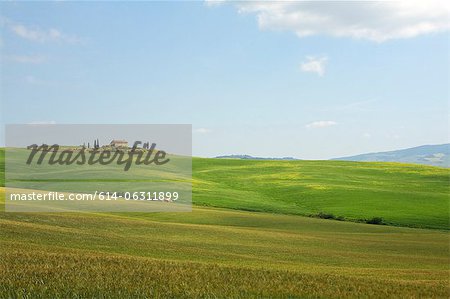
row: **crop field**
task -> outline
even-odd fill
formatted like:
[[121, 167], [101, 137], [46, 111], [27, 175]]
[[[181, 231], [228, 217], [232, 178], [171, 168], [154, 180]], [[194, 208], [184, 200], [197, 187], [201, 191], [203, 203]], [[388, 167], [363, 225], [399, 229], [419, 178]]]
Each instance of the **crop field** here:
[[[450, 295], [449, 278], [449, 248], [450, 236], [448, 232], [449, 170], [437, 168], [411, 165], [325, 161], [250, 161], [205, 159], [195, 158], [193, 162], [193, 211], [189, 213], [12, 213], [0, 212], [0, 297], [11, 298], [165, 298], [250, 298], [254, 297], [297, 298], [350, 298], [373, 297], [380, 298], [417, 297], [446, 298]], [[341, 221], [307, 217], [321, 212], [341, 216]], [[356, 222], [381, 216], [387, 225], [373, 225]], [[3, 186], [0, 190], [0, 202], [2, 206], [5, 199]]]
[[213, 159], [193, 159], [193, 188], [195, 204], [200, 205], [246, 210], [309, 216], [321, 213], [330, 214], [337, 218], [354, 221], [362, 221], [380, 216], [386, 224], [411, 227], [449, 229], [450, 169], [411, 164], [334, 161], [272, 161]]

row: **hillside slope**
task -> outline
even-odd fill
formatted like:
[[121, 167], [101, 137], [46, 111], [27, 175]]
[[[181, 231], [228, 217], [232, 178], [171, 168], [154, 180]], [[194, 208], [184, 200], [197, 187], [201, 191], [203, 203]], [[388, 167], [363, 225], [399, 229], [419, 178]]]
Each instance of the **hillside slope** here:
[[426, 145], [400, 150], [364, 154], [353, 156], [331, 159], [333, 160], [337, 160], [375, 162], [377, 161], [382, 162], [395, 162], [412, 163], [443, 167], [450, 167], [450, 144], [443, 144], [439, 145]]
[[[383, 218], [384, 223], [392, 225], [426, 228], [449, 229], [449, 187], [450, 169], [408, 164], [388, 163], [369, 163], [338, 161], [272, 161], [193, 158], [193, 204], [197, 206], [207, 206], [252, 211], [309, 216], [323, 215], [350, 221], [362, 222], [377, 217]], [[0, 163], [4, 160], [0, 150]]]
[[196, 205], [210, 206], [255, 211], [302, 215], [316, 215], [322, 212], [353, 221], [361, 221], [375, 217], [382, 217], [387, 224], [402, 226], [445, 229], [449, 229], [449, 187], [450, 169], [410, 164], [386, 163], [369, 163], [338, 161], [273, 161], [206, 159], [193, 159], [193, 198]]
[[[0, 297], [13, 298], [105, 298], [275, 298], [324, 298], [358, 298], [376, 295], [383, 298], [444, 297], [448, 294], [448, 232], [370, 225], [293, 216], [195, 207], [191, 213], [8, 213], [0, 212]], [[0, 205], [4, 194], [0, 187]]]
[[[409, 214], [413, 212], [409, 195], [417, 193], [411, 200], [424, 209], [427, 198], [435, 191], [437, 195], [429, 200], [430, 214], [416, 212], [422, 221], [437, 224], [433, 219], [439, 219], [438, 207], [445, 205], [441, 196], [449, 172], [444, 169], [408, 165], [319, 161], [284, 162], [194, 159], [194, 205], [192, 213], [3, 213], [4, 187], [0, 189], [0, 298], [90, 298], [95, 297], [122, 298], [126, 297], [143, 298], [262, 298], [345, 298], [380, 297], [387, 298], [448, 297], [449, 233], [444, 231], [371, 225], [340, 221], [334, 221], [282, 214], [302, 214], [313, 210], [339, 208], [342, 213], [370, 214], [383, 206], [383, 200], [377, 201], [378, 195], [385, 193], [396, 198], [399, 203], [392, 215], [403, 221], [409, 220], [398, 216], [404, 205]], [[205, 207], [197, 205], [228, 206], [236, 210]], [[236, 209], [276, 212], [272, 213], [241, 211]], [[383, 210], [394, 209], [390, 200]], [[4, 161], [0, 150], [0, 165]], [[357, 194], [367, 194], [361, 200]], [[409, 187], [411, 194], [405, 193]]]

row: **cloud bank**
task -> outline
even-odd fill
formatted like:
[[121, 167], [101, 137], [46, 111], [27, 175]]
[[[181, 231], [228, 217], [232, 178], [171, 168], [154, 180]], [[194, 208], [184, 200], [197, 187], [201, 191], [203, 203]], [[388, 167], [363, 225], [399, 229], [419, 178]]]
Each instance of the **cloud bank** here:
[[384, 42], [389, 40], [415, 37], [421, 35], [446, 31], [450, 29], [449, 15], [450, 11], [450, 1], [434, 0], [425, 1], [415, 0], [401, 0], [399, 1], [303, 1], [238, 2], [234, 3], [240, 13], [255, 14], [260, 28], [266, 30], [282, 30], [295, 32], [300, 37], [319, 35], [324, 35], [336, 37], [345, 37], [368, 40], [376, 42]]
[[337, 125], [337, 122], [333, 121], [315, 121], [306, 125], [305, 127], [309, 129], [312, 128], [323, 128], [332, 126]]

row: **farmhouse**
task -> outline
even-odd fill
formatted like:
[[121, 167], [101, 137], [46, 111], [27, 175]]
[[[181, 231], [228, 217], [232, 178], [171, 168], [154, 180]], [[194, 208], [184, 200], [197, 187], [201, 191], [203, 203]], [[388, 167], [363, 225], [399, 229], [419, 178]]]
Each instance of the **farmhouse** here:
[[116, 147], [128, 147], [128, 142], [125, 140], [113, 140], [110, 142], [110, 146], [118, 148]]

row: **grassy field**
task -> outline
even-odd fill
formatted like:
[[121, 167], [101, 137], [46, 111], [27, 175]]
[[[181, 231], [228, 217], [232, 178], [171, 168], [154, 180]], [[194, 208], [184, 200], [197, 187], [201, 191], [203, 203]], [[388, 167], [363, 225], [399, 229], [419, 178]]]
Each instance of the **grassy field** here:
[[[357, 222], [364, 222], [376, 217], [382, 218], [384, 224], [408, 227], [441, 229], [448, 230], [450, 226], [449, 215], [450, 169], [419, 165], [392, 163], [368, 163], [341, 161], [271, 161], [194, 158], [192, 162], [193, 190], [194, 205], [251, 211], [308, 216], [326, 215], [328, 217]], [[114, 165], [100, 166], [93, 171], [91, 166], [86, 165], [78, 167], [61, 167], [49, 166], [49, 170], [39, 177], [59, 178], [82, 181], [73, 188], [84, 188], [80, 191], [98, 190], [96, 180], [112, 179], [125, 180], [124, 188], [128, 191], [142, 190], [151, 183], [142, 180], [153, 178], [158, 179], [163, 178], [181, 180], [186, 173], [174, 176], [177, 171], [172, 169], [158, 172], [149, 171], [147, 167], [133, 167], [127, 172], [122, 171], [121, 166]], [[22, 179], [26, 178], [28, 166], [21, 162], [17, 162], [14, 167]], [[21, 184], [28, 188], [35, 189], [32, 182], [17, 182], [19, 189]], [[64, 182], [58, 181], [56, 186], [64, 189]], [[177, 162], [183, 173], [185, 163]], [[130, 177], [137, 181], [132, 184], [127, 181]], [[21, 153], [21, 161], [25, 159], [27, 153]], [[49, 188], [55, 188], [53, 183], [49, 181]], [[119, 183], [113, 181], [112, 185], [117, 187]], [[41, 188], [45, 183], [39, 182]]]
[[449, 236], [445, 232], [341, 222], [295, 216], [204, 208], [194, 208], [193, 213], [115, 214], [78, 214], [74, 213], [36, 214], [2, 213], [0, 218], [1, 232], [0, 295], [14, 297], [31, 296], [74, 298], [107, 296], [218, 297], [356, 297], [366, 296], [387, 297], [444, 297], [449, 294], [448, 279], [448, 248]]
[[[24, 298], [102, 298], [115, 297], [190, 298], [309, 297], [313, 298], [348, 297], [402, 298], [423, 297], [447, 298], [450, 294], [449, 280], [448, 185], [448, 170], [436, 168], [406, 165], [338, 162], [285, 162], [194, 159], [194, 207], [191, 213], [0, 213], [0, 297]], [[331, 213], [354, 220], [378, 216], [395, 225], [432, 227], [440, 229], [425, 229], [377, 225], [303, 217], [320, 211]], [[4, 202], [4, 188], [0, 189], [0, 205]]]
[[367, 163], [340, 161], [270, 161], [207, 159], [194, 159], [193, 166], [194, 186], [193, 191], [195, 204], [209, 206], [255, 211], [301, 215], [316, 215], [321, 212], [352, 221], [361, 221], [375, 217], [382, 217], [385, 223], [392, 225], [427, 228], [449, 229], [449, 213], [450, 169], [418, 165], [393, 163]]

